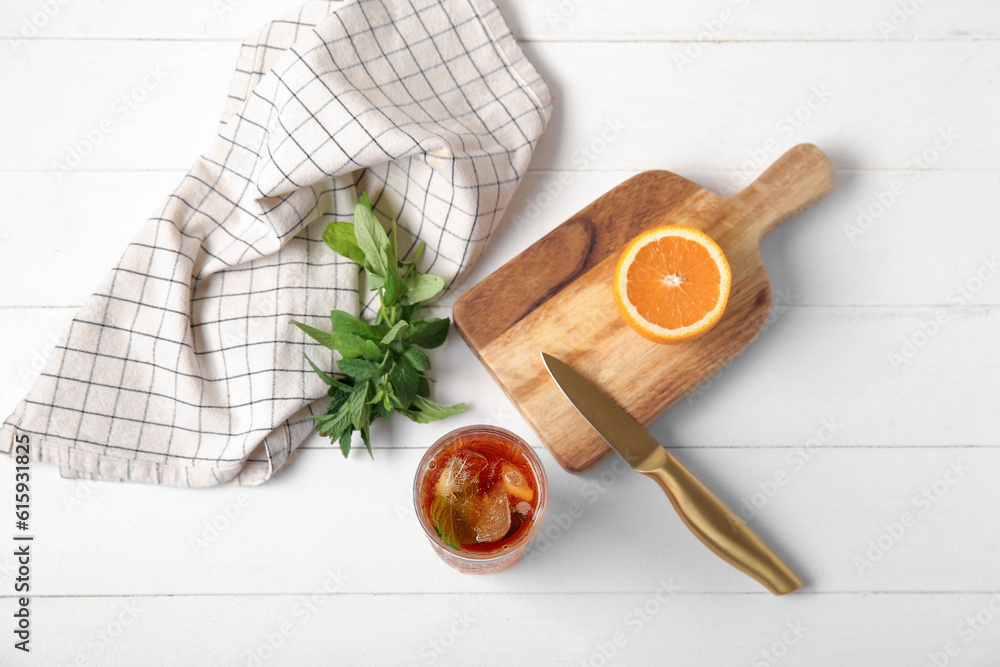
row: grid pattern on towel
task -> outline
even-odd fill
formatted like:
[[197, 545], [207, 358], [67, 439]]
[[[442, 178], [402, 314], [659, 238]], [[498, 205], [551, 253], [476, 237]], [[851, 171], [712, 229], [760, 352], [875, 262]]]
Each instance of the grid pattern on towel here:
[[547, 88], [519, 48], [492, 0], [310, 1], [293, 16], [272, 22], [242, 46], [217, 138], [125, 251], [119, 263], [79, 312], [35, 385], [4, 425], [0, 443], [8, 452], [19, 433], [31, 437], [33, 457], [58, 464], [63, 476], [195, 486], [262, 483], [280, 469], [311, 430], [310, 416], [326, 390], [302, 357], [330, 361], [329, 354], [288, 323], [293, 319], [327, 328], [330, 309], [360, 310], [356, 267], [333, 254], [321, 241], [326, 219], [350, 219], [358, 192], [368, 190], [381, 217], [398, 216], [407, 249], [426, 242], [425, 268], [454, 283], [471, 264], [499, 220], [525, 170], [552, 108]]

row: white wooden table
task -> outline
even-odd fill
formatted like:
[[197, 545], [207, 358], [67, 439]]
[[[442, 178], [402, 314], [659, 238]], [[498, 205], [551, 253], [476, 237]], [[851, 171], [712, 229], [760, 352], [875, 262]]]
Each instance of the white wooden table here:
[[[93, 665], [677, 664], [682, 665], [1000, 665], [1000, 218], [1000, 9], [994, 1], [850, 0], [825, 4], [774, 0], [665, 1], [505, 0], [501, 8], [557, 97], [555, 115], [499, 234], [465, 285], [472, 285], [598, 195], [638, 171], [664, 167], [728, 194], [795, 143], [816, 142], [838, 167], [830, 198], [774, 232], [763, 245], [776, 303], [773, 323], [743, 356], [654, 425], [652, 431], [768, 538], [807, 581], [801, 593], [777, 599], [713, 556], [684, 528], [654, 484], [607, 462], [585, 475], [570, 476], [542, 452], [551, 482], [550, 516], [527, 561], [499, 575], [458, 575], [439, 561], [421, 535], [409, 501], [412, 476], [422, 450], [443, 432], [470, 422], [502, 424], [541, 445], [456, 335], [433, 356], [441, 401], [469, 400], [470, 413], [426, 427], [396, 420], [377, 429], [375, 461], [356, 451], [348, 460], [313, 437], [287, 471], [261, 488], [191, 490], [62, 480], [51, 466], [33, 470], [32, 653], [14, 652], [13, 464], [0, 458], [0, 664]], [[298, 4], [297, 0], [185, 0], [146, 4], [121, 0], [7, 0], [0, 18], [2, 85], [0, 109], [0, 406], [4, 416], [26, 392], [71, 314], [115, 261], [123, 246], [212, 137], [241, 37]]]

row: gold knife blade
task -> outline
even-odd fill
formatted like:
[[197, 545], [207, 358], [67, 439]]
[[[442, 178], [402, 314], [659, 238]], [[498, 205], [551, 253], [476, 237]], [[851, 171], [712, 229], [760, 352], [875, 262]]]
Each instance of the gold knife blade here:
[[734, 513], [650, 435], [646, 429], [600, 389], [564, 362], [543, 351], [542, 359], [551, 376], [569, 401], [602, 438], [636, 470], [654, 479], [662, 488], [685, 524], [705, 545], [724, 560], [759, 582], [775, 595], [784, 595], [800, 588], [802, 583], [786, 564]]

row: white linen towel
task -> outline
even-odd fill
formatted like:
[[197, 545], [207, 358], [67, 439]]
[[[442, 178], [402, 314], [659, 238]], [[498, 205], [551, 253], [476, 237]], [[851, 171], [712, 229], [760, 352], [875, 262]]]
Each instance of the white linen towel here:
[[396, 217], [415, 243], [428, 244], [423, 269], [455, 281], [473, 262], [503, 214], [550, 115], [551, 99], [545, 83], [524, 55], [492, 0], [350, 0], [308, 2], [294, 16], [271, 23], [243, 45], [218, 137], [125, 251], [118, 265], [78, 313], [38, 380], [0, 430], [0, 448], [10, 452], [15, 442], [29, 441], [31, 458], [58, 464], [63, 476], [193, 486], [263, 483], [282, 467], [313, 427], [308, 415], [325, 410], [325, 386], [307, 365], [303, 352], [318, 360], [332, 358], [289, 323], [293, 318], [328, 330], [330, 309], [359, 312], [356, 266], [331, 252], [321, 238], [327, 219], [351, 220], [357, 196], [365, 189], [384, 218]]

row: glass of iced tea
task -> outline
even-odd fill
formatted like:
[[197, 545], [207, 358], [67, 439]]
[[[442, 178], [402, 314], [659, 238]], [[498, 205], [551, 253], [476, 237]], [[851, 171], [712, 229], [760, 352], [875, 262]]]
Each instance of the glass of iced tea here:
[[515, 434], [502, 428], [485, 425], [475, 425], [457, 429], [445, 435], [431, 446], [420, 461], [414, 485], [414, 506], [421, 525], [438, 554], [446, 563], [463, 572], [476, 573], [494, 572], [510, 566], [523, 556], [544, 516], [547, 496], [547, 481], [543, 467], [531, 447]]

